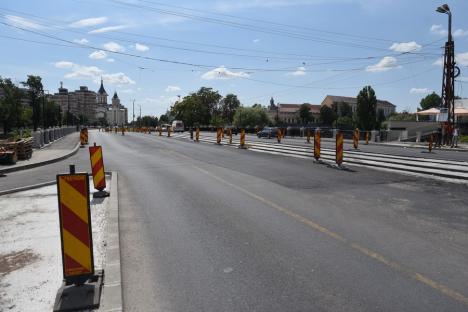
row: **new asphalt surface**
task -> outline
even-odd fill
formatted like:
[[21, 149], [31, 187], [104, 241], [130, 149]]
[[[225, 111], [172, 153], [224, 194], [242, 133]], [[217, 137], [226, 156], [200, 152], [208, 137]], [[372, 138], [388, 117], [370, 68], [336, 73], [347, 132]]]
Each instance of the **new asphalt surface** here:
[[[347, 171], [316, 164], [309, 160], [257, 153], [228, 147], [144, 134], [128, 133], [124, 136], [90, 131], [90, 142], [102, 143], [106, 171], [119, 171], [120, 229], [124, 307], [126, 311], [468, 311], [468, 186], [357, 167]], [[90, 171], [87, 149], [82, 149], [74, 156], [61, 162], [0, 177], [0, 189], [4, 189], [53, 180], [56, 173], [66, 171], [68, 163], [75, 163], [78, 170]]]

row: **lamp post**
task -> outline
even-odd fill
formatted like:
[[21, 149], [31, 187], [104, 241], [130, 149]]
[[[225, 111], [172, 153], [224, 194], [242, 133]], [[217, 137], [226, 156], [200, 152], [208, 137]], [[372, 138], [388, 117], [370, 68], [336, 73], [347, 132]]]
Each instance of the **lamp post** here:
[[454, 43], [451, 30], [452, 28], [452, 14], [448, 5], [446, 4], [438, 7], [436, 11], [440, 13], [447, 14], [449, 18], [448, 21], [448, 40], [445, 45], [444, 60], [443, 76], [442, 89], [442, 104], [443, 108], [447, 109], [447, 121], [449, 125], [453, 127], [455, 121], [454, 108], [454, 93], [455, 89], [454, 82], [456, 77], [460, 74], [460, 70], [455, 64], [454, 47]]

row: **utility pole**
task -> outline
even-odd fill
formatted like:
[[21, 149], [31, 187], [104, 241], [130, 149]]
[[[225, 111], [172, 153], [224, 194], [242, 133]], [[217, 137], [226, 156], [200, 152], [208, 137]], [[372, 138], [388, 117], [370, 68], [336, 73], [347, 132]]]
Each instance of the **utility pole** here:
[[455, 122], [454, 105], [455, 82], [455, 78], [459, 76], [460, 72], [460, 68], [456, 66], [454, 52], [454, 43], [451, 30], [452, 28], [452, 14], [448, 5], [444, 4], [436, 9], [437, 12], [447, 14], [449, 18], [448, 21], [448, 40], [445, 44], [444, 63], [443, 75], [442, 90], [442, 104], [443, 108], [447, 110], [447, 121], [450, 126], [453, 127]]
[[134, 108], [135, 100], [134, 98], [133, 102], [132, 107], [133, 105], [133, 111], [132, 124], [133, 128], [135, 126], [134, 122], [135, 114]]
[[141, 105], [139, 105], [139, 112], [140, 110], [139, 115], [140, 116], [139, 123], [139, 127], [141, 128], [142, 117], [141, 116]]

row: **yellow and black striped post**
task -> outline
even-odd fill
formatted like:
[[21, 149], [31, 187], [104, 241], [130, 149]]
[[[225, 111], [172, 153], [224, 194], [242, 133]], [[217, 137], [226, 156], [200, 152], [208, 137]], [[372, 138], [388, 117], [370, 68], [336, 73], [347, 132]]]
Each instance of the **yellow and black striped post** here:
[[200, 132], [199, 128], [197, 126], [195, 136], [195, 141], [198, 142], [199, 142]]
[[353, 133], [353, 145], [354, 149], [358, 149], [359, 140], [360, 132], [358, 128], [356, 128]]
[[307, 129], [307, 135], [306, 133], [307, 137], [307, 143], [310, 143], [311, 136], [310, 131], [310, 129]]
[[69, 284], [80, 284], [94, 275], [94, 265], [92, 235], [89, 195], [89, 178], [87, 173], [71, 174], [57, 174], [58, 200], [63, 271], [64, 280]]
[[321, 137], [320, 130], [318, 129], [316, 129], [314, 135], [314, 157], [317, 162], [320, 158], [321, 148]]
[[217, 144], [221, 144], [222, 130], [222, 128], [217, 128], [217, 135], [216, 142]]
[[241, 129], [240, 138], [240, 148], [245, 148], [245, 130], [243, 129]]
[[337, 132], [336, 135], [336, 164], [340, 167], [343, 161], [343, 144], [344, 142], [343, 137], [343, 133], [339, 132]]
[[365, 140], [365, 145], [368, 145], [369, 143], [369, 131], [366, 131]]

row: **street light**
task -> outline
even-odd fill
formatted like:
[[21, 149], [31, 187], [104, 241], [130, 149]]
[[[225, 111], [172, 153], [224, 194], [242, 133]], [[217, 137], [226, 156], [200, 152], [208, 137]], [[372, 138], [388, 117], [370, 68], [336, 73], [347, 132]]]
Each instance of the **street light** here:
[[443, 76], [442, 89], [442, 94], [443, 108], [447, 109], [447, 121], [450, 126], [454, 125], [455, 118], [454, 113], [454, 96], [455, 90], [454, 83], [455, 79], [460, 73], [460, 69], [455, 65], [454, 46], [454, 42], [452, 38], [452, 14], [448, 5], [445, 4], [438, 7], [436, 11], [443, 14], [447, 14], [449, 18], [448, 21], [448, 39], [445, 45], [444, 62]]

